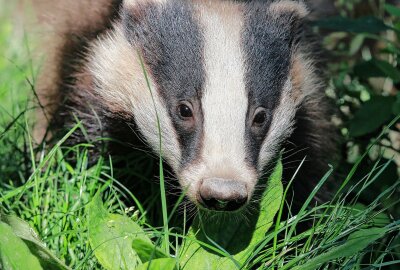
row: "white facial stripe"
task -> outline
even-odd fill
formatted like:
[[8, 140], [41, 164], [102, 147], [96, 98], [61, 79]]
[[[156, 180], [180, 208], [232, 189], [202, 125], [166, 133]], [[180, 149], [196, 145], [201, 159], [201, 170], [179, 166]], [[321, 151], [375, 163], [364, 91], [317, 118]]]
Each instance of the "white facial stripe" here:
[[282, 90], [281, 99], [279, 104], [276, 108], [273, 117], [272, 122], [267, 135], [261, 147], [259, 155], [258, 169], [260, 173], [264, 168], [267, 165], [280, 149], [279, 148], [280, 143], [289, 136], [293, 132], [294, 119], [298, 103], [293, 99], [292, 94], [292, 85], [290, 77], [286, 82]]
[[211, 8], [205, 8], [201, 10], [199, 16], [204, 32], [205, 45], [204, 52], [204, 60], [206, 75], [206, 80], [202, 100], [202, 106], [204, 117], [204, 137], [201, 161], [205, 163], [206, 171], [204, 177], [217, 177], [228, 178], [245, 181], [253, 180], [245, 163], [245, 124], [248, 105], [248, 99], [245, 87], [244, 77], [245, 73], [243, 53], [241, 47], [241, 31], [243, 23], [242, 16], [237, 5], [230, 5], [221, 12], [215, 11]]
[[141, 65], [136, 51], [126, 39], [121, 29], [118, 25], [113, 32], [97, 42], [93, 48], [89, 58], [89, 70], [93, 75], [96, 87], [95, 92], [103, 98], [111, 111], [127, 113], [132, 114], [141, 132], [155, 151], [159, 151], [159, 135], [157, 126], [156, 111], [157, 110], [160, 122], [162, 137], [162, 147], [163, 155], [170, 165], [174, 168], [178, 168], [181, 153], [176, 134], [163, 101], [159, 95], [154, 83], [148, 74], [150, 82], [152, 93], [154, 97], [154, 104], [147, 85]]

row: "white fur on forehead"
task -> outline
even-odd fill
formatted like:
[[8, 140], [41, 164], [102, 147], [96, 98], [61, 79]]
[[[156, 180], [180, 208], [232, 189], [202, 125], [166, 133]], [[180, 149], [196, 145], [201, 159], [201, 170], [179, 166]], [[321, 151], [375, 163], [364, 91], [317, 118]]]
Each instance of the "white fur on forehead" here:
[[204, 30], [204, 62], [206, 77], [202, 99], [202, 105], [204, 117], [204, 139], [202, 153], [202, 158], [204, 162], [209, 162], [209, 169], [214, 170], [217, 174], [224, 166], [229, 167], [230, 160], [235, 160], [244, 161], [245, 149], [245, 124], [248, 100], [244, 79], [245, 71], [243, 57], [241, 47], [241, 30], [243, 23], [238, 11], [230, 16], [226, 16], [227, 10], [225, 10], [225, 14], [213, 12], [211, 8], [200, 11], [200, 21]]
[[[93, 47], [90, 55], [88, 67], [94, 79], [95, 85], [95, 92], [100, 96], [111, 111], [133, 115], [136, 123], [144, 137], [154, 150], [159, 151], [159, 134], [157, 125], [156, 110], [158, 114], [161, 128], [163, 156], [175, 170], [178, 168], [181, 153], [178, 140], [167, 111], [157, 90], [150, 78], [151, 91], [150, 93], [138, 55], [137, 50], [126, 40], [122, 31], [118, 25], [114, 30], [106, 36], [98, 41]], [[151, 94], [155, 97], [153, 102]]]
[[269, 10], [271, 14], [276, 14], [278, 17], [280, 14], [287, 13], [291, 13], [297, 15], [297, 17], [302, 18], [306, 17], [309, 13], [309, 12], [304, 2], [300, 1], [282, 0], [281, 1], [277, 1], [272, 3], [269, 7]]
[[249, 194], [252, 194], [257, 180], [257, 172], [246, 163], [245, 125], [248, 103], [248, 98], [245, 86], [245, 75], [244, 58], [241, 43], [241, 34], [243, 23], [243, 17], [239, 6], [229, 1], [209, 1], [204, 4], [200, 1], [196, 1], [195, 13], [203, 29], [204, 41], [204, 64], [206, 75], [201, 103], [204, 116], [202, 146], [199, 159], [180, 173], [180, 179], [182, 187], [189, 187], [188, 196], [194, 199], [202, 179], [215, 178], [233, 179], [245, 183], [248, 189]]

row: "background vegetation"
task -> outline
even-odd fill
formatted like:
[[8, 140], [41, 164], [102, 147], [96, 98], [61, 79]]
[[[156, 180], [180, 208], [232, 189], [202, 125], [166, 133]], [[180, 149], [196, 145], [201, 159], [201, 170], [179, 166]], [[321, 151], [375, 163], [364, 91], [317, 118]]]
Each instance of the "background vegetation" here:
[[[324, 45], [330, 54], [328, 61], [329, 69], [330, 87], [327, 94], [332, 96], [337, 105], [339, 116], [336, 120], [343, 136], [342, 163], [339, 167], [339, 171], [346, 173], [355, 163], [360, 155], [365, 152], [391, 120], [400, 113], [400, 70], [398, 65], [399, 57], [399, 30], [400, 24], [399, 9], [382, 1], [354, 1], [337, 1], [339, 16], [315, 22], [325, 37]], [[358, 179], [369, 172], [373, 163], [378, 160], [382, 162], [393, 160], [385, 172], [376, 183], [371, 186], [370, 190], [362, 195], [362, 201], [370, 201], [378, 192], [397, 181], [400, 164], [400, 125], [397, 121], [374, 145], [368, 155], [368, 159], [360, 165], [356, 174]], [[392, 213], [399, 217], [400, 210], [398, 206]]]
[[[63, 147], [63, 141], [69, 137], [67, 133], [52, 150], [44, 150], [45, 146], [35, 146], [31, 141], [32, 110], [36, 107], [34, 89], [40, 62], [34, 61], [32, 37], [23, 30], [21, 10], [12, 3], [2, 0], [0, 15], [0, 269], [135, 269], [136, 265], [155, 259], [165, 258], [141, 269], [172, 269], [176, 267], [190, 269], [204, 261], [213, 261], [218, 268], [228, 263], [227, 269], [400, 269], [400, 208], [399, 204], [400, 126], [398, 119], [400, 112], [400, 71], [399, 62], [400, 10], [382, 1], [335, 1], [339, 16], [314, 22], [315, 28], [321, 33], [326, 51], [330, 82], [327, 93], [337, 105], [338, 115], [333, 119], [343, 135], [342, 162], [338, 167], [340, 190], [331, 203], [320, 205], [305, 205], [297, 216], [287, 220], [280, 215], [282, 191], [280, 198], [265, 194], [265, 203], [272, 209], [269, 199], [280, 203], [274, 206], [278, 214], [273, 223], [263, 228], [268, 233], [257, 236], [257, 245], [251, 246], [243, 256], [229, 256], [232, 245], [218, 245], [206, 237], [198, 238], [191, 234], [198, 225], [202, 231], [210, 234], [218, 228], [205, 226], [198, 217], [191, 229], [185, 227], [185, 219], [193, 213], [180, 207], [180, 219], [168, 225], [162, 220], [177, 218], [177, 208], [172, 205], [168, 212], [159, 210], [161, 193], [153, 176], [153, 166], [157, 161], [146, 155], [135, 155], [130, 172], [142, 181], [148, 181], [155, 194], [146, 201], [140, 201], [114, 177], [112, 160], [102, 159], [92, 167], [88, 163], [88, 145], [81, 145], [70, 148]], [[200, 251], [191, 262], [187, 257], [191, 248], [184, 248], [191, 243]], [[297, 231], [297, 224], [312, 221], [312, 228], [303, 232]], [[65, 158], [71, 150], [78, 155], [76, 164], [70, 164]], [[224, 255], [232, 259], [219, 261]], [[224, 239], [230, 236], [216, 234]], [[280, 188], [278, 184], [269, 187]], [[96, 196], [100, 190], [102, 197]], [[325, 177], [318, 187], [324, 184]]]

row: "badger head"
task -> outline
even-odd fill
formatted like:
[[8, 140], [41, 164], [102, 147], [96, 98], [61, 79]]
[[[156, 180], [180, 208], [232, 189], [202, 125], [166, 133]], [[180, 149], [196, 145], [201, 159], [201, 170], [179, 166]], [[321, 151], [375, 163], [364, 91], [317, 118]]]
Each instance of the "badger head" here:
[[299, 44], [301, 22], [307, 12], [302, 3], [287, 0], [263, 2], [259, 1], [240, 3], [235, 1], [167, 0], [126, 0], [122, 6], [121, 19], [115, 23], [114, 29], [99, 40], [93, 48], [89, 62], [89, 68], [95, 80], [96, 92], [104, 101], [111, 111], [132, 115], [142, 134], [155, 151], [160, 151], [158, 121], [161, 129], [161, 149], [164, 158], [173, 169], [183, 190], [186, 190], [188, 198], [197, 205], [217, 211], [236, 211], [251, 201], [259, 179], [265, 168], [279, 153], [282, 142], [291, 134], [297, 106], [306, 95], [313, 83], [312, 66], [302, 55]]

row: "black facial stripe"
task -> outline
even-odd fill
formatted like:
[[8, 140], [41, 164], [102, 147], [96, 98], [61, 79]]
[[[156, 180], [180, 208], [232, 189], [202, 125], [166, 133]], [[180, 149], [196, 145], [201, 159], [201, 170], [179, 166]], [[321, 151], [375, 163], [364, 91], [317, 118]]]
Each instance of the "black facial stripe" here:
[[[203, 63], [203, 51], [204, 43], [201, 29], [193, 16], [193, 12], [189, 3], [182, 0], [172, 0], [161, 6], [154, 4], [141, 7], [134, 12], [124, 11], [123, 19], [127, 36], [132, 43], [138, 44], [145, 62], [150, 69], [151, 75], [157, 84], [159, 93], [168, 109], [173, 124], [179, 137], [182, 151], [181, 166], [184, 166], [196, 159], [201, 148], [201, 140], [203, 129], [203, 117], [201, 109], [201, 99], [205, 74]], [[190, 101], [193, 105], [196, 122], [193, 128], [188, 128], [177, 115], [177, 108], [179, 101]]]
[[[247, 161], [253, 166], [257, 166], [260, 149], [270, 127], [272, 119], [275, 109], [279, 103], [282, 89], [288, 77], [290, 67], [292, 34], [291, 36], [290, 25], [287, 20], [285, 26], [285, 18], [278, 20], [274, 19], [272, 15], [268, 13], [268, 4], [259, 2], [255, 2], [248, 5], [244, 10], [245, 22], [242, 37], [243, 46], [245, 55], [245, 64], [246, 68], [245, 83], [248, 94], [249, 104], [246, 126], [246, 154]], [[259, 106], [267, 108], [267, 119], [266, 124], [255, 132], [251, 127], [254, 110]]]

